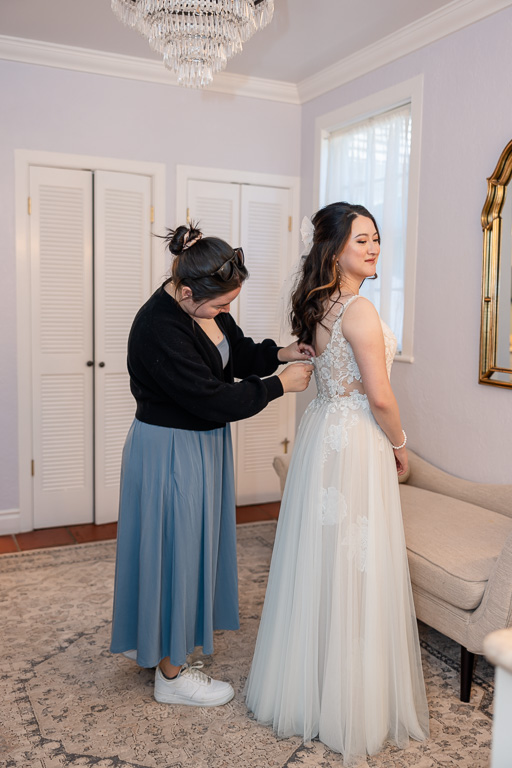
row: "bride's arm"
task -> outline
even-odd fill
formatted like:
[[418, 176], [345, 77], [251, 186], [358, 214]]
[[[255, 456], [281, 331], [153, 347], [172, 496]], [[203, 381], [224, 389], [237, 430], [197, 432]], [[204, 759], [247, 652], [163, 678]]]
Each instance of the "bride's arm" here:
[[[349, 305], [343, 318], [343, 334], [351, 345], [361, 375], [364, 388], [373, 414], [377, 422], [393, 445], [401, 445], [404, 439], [398, 406], [390, 384], [386, 369], [385, 346], [381, 323], [375, 307], [366, 298], [362, 297]], [[407, 469], [408, 465], [407, 453], [405, 447], [394, 451], [399, 474], [403, 474]]]

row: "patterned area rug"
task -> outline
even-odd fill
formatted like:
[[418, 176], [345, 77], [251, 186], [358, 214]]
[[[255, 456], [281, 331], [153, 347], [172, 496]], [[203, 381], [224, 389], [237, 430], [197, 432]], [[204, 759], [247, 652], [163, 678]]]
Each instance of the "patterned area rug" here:
[[[273, 521], [238, 527], [241, 617], [241, 631], [216, 633], [216, 654], [204, 659], [208, 674], [231, 681], [237, 694], [231, 703], [219, 708], [172, 707], [156, 703], [152, 696], [153, 674], [122, 656], [113, 656], [108, 652], [115, 553], [115, 542], [105, 542], [0, 556], [1, 589], [0, 728], [0, 766], [7, 768], [59, 768], [66, 765], [100, 768], [189, 768], [331, 768], [342, 766], [341, 757], [317, 741], [306, 747], [298, 738], [278, 740], [270, 729], [259, 725], [249, 718], [242, 695], [261, 612], [275, 528]], [[422, 624], [420, 631], [431, 720], [431, 739], [402, 751], [389, 747], [363, 764], [363, 768], [385, 768], [449, 766], [483, 768], [490, 764], [493, 669], [480, 657], [470, 705], [458, 700], [458, 646]]]

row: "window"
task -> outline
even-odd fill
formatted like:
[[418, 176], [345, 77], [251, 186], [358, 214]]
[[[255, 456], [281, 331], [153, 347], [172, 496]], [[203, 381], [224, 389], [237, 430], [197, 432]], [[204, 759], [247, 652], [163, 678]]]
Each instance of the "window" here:
[[412, 360], [412, 344], [416, 231], [417, 167], [412, 168], [417, 158], [413, 153], [413, 88], [401, 90], [407, 94], [398, 101], [396, 93], [386, 92], [349, 108], [318, 119], [320, 152], [318, 167], [318, 198], [319, 206], [342, 200], [364, 205], [376, 218], [382, 238], [382, 247], [377, 280], [366, 280], [361, 289], [361, 294], [367, 296], [375, 305], [384, 321], [391, 327], [398, 340], [398, 359]]

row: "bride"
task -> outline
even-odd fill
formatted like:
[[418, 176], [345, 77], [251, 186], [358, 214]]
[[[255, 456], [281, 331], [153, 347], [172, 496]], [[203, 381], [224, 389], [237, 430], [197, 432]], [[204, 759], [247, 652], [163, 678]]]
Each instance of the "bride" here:
[[381, 240], [374, 218], [364, 207], [341, 202], [326, 206], [315, 214], [313, 242], [292, 297], [292, 330], [301, 342], [315, 345], [314, 366], [318, 395], [308, 406], [300, 425], [283, 496], [264, 607], [246, 693], [247, 705], [259, 722], [272, 725], [279, 737], [300, 735], [306, 742], [317, 736], [330, 748], [341, 753], [347, 766], [382, 749], [387, 741], [405, 748], [410, 738], [423, 741], [428, 735], [428, 712], [402, 523], [397, 475], [408, 471], [406, 437], [388, 377], [396, 348], [396, 339], [367, 299], [359, 295], [360, 284], [375, 275]]

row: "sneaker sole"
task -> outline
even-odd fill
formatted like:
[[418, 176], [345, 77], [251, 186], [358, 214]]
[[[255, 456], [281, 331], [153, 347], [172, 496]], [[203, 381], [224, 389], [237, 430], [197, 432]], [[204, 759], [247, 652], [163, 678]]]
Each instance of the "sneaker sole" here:
[[186, 697], [182, 697], [177, 695], [160, 696], [155, 693], [154, 697], [157, 702], [162, 703], [180, 705], [199, 707], [210, 707], [224, 705], [233, 699], [234, 695], [234, 691], [232, 691], [228, 694], [224, 694], [216, 699], [210, 699], [204, 702], [196, 701], [190, 699]]

